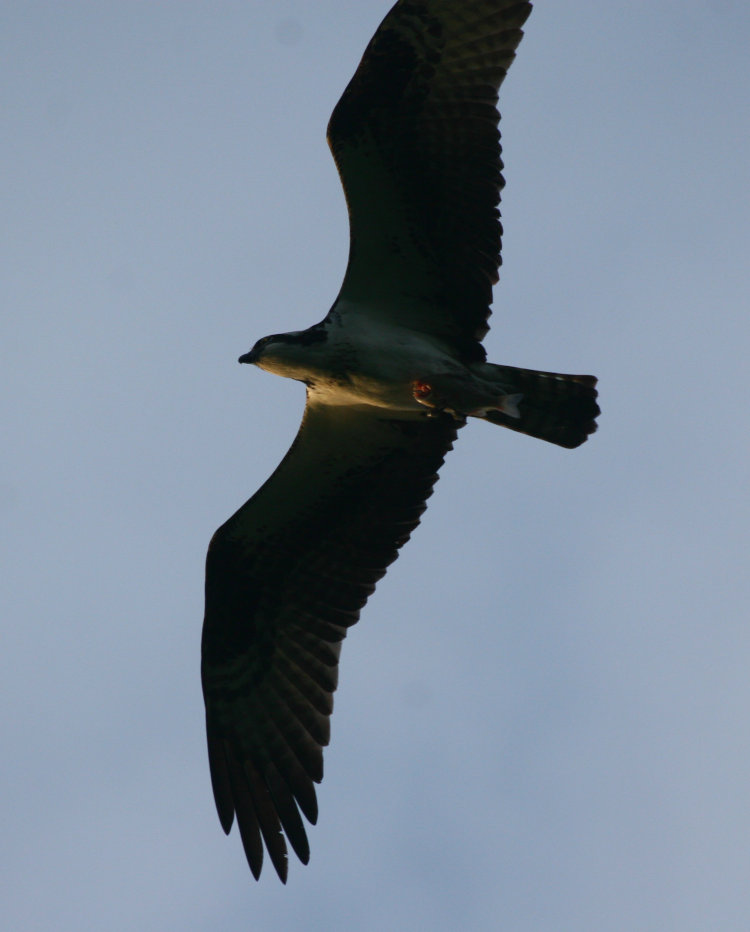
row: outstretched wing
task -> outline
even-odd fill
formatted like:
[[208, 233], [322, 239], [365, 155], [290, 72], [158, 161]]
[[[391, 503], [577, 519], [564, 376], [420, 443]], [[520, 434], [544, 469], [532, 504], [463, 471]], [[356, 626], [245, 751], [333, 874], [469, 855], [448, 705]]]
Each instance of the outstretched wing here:
[[456, 435], [457, 423], [448, 417], [390, 420], [379, 409], [324, 406], [309, 401], [296, 441], [269, 481], [213, 535], [207, 558], [206, 605], [202, 650], [202, 677], [206, 708], [209, 757], [214, 794], [221, 824], [228, 834], [236, 814], [246, 855], [255, 878], [260, 875], [264, 843], [280, 879], [287, 879], [287, 848], [282, 830], [300, 859], [306, 863], [310, 852], [300, 810], [312, 824], [317, 818], [315, 783], [322, 779], [322, 749], [327, 743], [341, 642], [378, 581], [418, 523], [437, 476], [437, 472]]
[[468, 359], [484, 359], [480, 342], [486, 333], [493, 286], [498, 277], [502, 231], [498, 206], [503, 185], [497, 92], [515, 55], [532, 4], [515, 0], [400, 0], [386, 17], [372, 39], [355, 74], [333, 112], [327, 135], [345, 189], [350, 219], [350, 255], [346, 274], [336, 307], [339, 313], [369, 313], [451, 341]]

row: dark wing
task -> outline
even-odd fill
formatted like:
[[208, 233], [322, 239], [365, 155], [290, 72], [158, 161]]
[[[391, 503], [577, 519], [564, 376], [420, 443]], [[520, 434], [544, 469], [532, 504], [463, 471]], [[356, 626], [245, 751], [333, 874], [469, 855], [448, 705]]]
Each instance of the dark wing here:
[[351, 300], [359, 314], [374, 307], [378, 316], [449, 340], [468, 359], [484, 359], [480, 342], [486, 333], [493, 286], [498, 277], [502, 231], [498, 207], [503, 180], [497, 105], [499, 87], [513, 59], [532, 4], [513, 0], [400, 0], [386, 17], [370, 43], [353, 78], [333, 112], [327, 135], [346, 193], [350, 222], [350, 258], [337, 310], [346, 314]]
[[221, 824], [228, 833], [236, 813], [244, 848], [254, 877], [260, 876], [264, 843], [280, 879], [287, 879], [287, 849], [282, 829], [299, 858], [307, 863], [309, 848], [299, 809], [312, 824], [318, 815], [314, 784], [322, 779], [322, 748], [327, 744], [341, 642], [378, 581], [418, 523], [443, 460], [456, 435], [457, 423], [448, 417], [389, 421], [379, 409], [323, 406], [308, 402], [301, 428], [286, 457], [263, 487], [214, 534], [207, 557], [206, 606], [202, 650], [202, 678], [206, 705], [209, 758], [214, 794]]

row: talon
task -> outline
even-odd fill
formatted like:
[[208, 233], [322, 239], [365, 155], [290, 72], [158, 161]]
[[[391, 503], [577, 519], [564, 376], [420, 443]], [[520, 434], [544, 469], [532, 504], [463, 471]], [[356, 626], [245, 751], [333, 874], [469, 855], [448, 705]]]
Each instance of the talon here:
[[465, 415], [454, 406], [444, 394], [437, 395], [433, 387], [430, 383], [415, 379], [412, 383], [412, 394], [416, 401], [430, 409], [428, 416], [437, 416], [441, 413], [446, 413], [450, 415], [455, 419], [460, 421], [464, 420]]
[[444, 406], [444, 402], [440, 399], [435, 397], [432, 385], [426, 382], [419, 380], [414, 380], [412, 384], [412, 393], [415, 400], [419, 403], [433, 409], [440, 409]]
[[429, 399], [432, 394], [432, 388], [429, 384], [416, 379], [412, 385], [412, 390], [414, 398], [419, 402], [424, 403]]

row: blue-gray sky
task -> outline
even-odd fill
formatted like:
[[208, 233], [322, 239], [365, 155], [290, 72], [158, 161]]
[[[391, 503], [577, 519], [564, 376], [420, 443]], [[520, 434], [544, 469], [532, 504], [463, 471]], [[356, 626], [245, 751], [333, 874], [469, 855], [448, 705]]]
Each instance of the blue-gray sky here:
[[6, 928], [30, 930], [372, 930], [395, 929], [614, 932], [737, 930], [750, 925], [750, 539], [750, 424], [747, 391], [750, 226], [748, 66], [750, 6], [738, 0], [538, 1], [501, 97], [506, 168], [504, 265], [488, 347], [494, 361], [600, 376], [600, 432], [574, 453], [479, 423], [462, 432], [423, 522], [345, 644], [310, 866], [292, 864], [286, 889], [267, 870], [258, 886], [251, 880], [236, 833], [225, 840], [213, 809], [205, 752], [198, 669], [204, 551], [211, 533], [268, 475], [293, 438], [304, 404], [302, 387], [236, 364], [236, 357], [264, 333], [307, 326], [323, 316], [337, 293], [347, 257], [346, 209], [323, 137], [328, 116], [389, 4], [386, 0], [257, 0], [253, 2], [37, 2], [0, 4], [2, 248], [0, 512], [2, 516], [2, 825], [0, 915]]

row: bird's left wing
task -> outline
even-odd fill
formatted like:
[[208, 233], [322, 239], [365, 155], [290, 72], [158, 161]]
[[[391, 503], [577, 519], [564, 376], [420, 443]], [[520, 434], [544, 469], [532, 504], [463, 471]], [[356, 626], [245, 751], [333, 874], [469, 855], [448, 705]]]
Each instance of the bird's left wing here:
[[264, 844], [282, 881], [287, 877], [287, 851], [283, 832], [302, 862], [308, 862], [309, 848], [299, 810], [314, 824], [318, 813], [314, 784], [322, 779], [322, 749], [329, 741], [329, 724], [341, 642], [373, 589], [418, 523], [443, 460], [456, 435], [457, 423], [449, 417], [390, 420], [383, 409], [320, 405], [309, 400], [296, 441], [272, 476], [213, 536], [207, 557], [206, 606], [202, 650], [202, 677], [206, 705], [209, 758], [215, 799], [222, 827], [228, 833], [236, 815], [246, 855], [255, 878], [260, 875]]
[[498, 207], [503, 180], [497, 104], [499, 88], [515, 56], [531, 6], [526, 0], [400, 0], [385, 18], [366, 49], [360, 65], [332, 113], [327, 136], [346, 194], [350, 226], [350, 254], [336, 310], [340, 313], [376, 314], [377, 318], [441, 337], [470, 359], [485, 358], [479, 343], [486, 334], [493, 286], [498, 277], [502, 231]]

